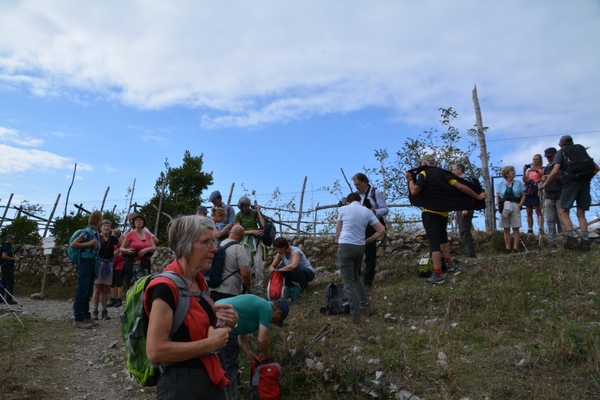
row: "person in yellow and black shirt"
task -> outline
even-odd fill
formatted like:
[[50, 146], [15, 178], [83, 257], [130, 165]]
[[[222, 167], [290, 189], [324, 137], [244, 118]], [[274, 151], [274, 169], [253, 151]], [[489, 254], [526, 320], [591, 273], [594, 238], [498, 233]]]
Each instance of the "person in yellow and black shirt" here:
[[422, 208], [422, 221], [428, 238], [430, 251], [434, 267], [434, 274], [426, 280], [427, 283], [436, 284], [442, 284], [446, 281], [442, 274], [442, 253], [449, 268], [456, 267], [451, 263], [447, 227], [449, 210], [459, 210], [481, 209], [485, 208], [485, 193], [475, 185], [443, 169], [436, 167], [435, 155], [427, 154], [422, 158], [420, 167], [406, 172], [406, 178], [408, 179], [409, 199], [412, 205]]

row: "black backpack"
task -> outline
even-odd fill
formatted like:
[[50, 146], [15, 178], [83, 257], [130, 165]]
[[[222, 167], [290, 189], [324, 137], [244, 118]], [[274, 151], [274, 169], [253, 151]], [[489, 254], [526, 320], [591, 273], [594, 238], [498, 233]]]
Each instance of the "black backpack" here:
[[330, 315], [345, 314], [349, 314], [350, 310], [349, 303], [346, 293], [345, 293], [343, 284], [336, 284], [332, 283], [327, 285], [325, 289], [326, 299], [326, 306], [320, 309], [320, 313]]
[[567, 164], [566, 173], [563, 177], [563, 182], [567, 182], [571, 180], [580, 181], [588, 181], [593, 178], [595, 170], [595, 164], [593, 158], [590, 157], [585, 148], [585, 147], [579, 144], [576, 144], [567, 146], [562, 150]]
[[206, 279], [208, 287], [212, 289], [218, 288], [223, 282], [233, 275], [239, 272], [239, 270], [233, 272], [223, 279], [222, 278], [226, 255], [225, 250], [232, 245], [239, 244], [238, 242], [234, 241], [228, 243], [223, 246], [219, 246], [214, 256], [210, 270], [202, 272]]
[[272, 219], [267, 217], [263, 214], [263, 218], [266, 224], [260, 228], [263, 232], [263, 236], [260, 238], [265, 246], [271, 246], [275, 238], [276, 234], [276, 230], [275, 225]]

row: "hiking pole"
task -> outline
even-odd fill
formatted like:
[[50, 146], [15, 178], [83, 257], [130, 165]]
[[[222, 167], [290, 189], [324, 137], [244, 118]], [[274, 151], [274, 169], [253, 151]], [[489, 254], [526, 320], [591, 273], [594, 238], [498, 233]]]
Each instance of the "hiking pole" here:
[[[334, 327], [329, 324], [325, 324], [317, 333], [309, 343], [305, 346], [286, 359], [281, 362], [281, 365], [289, 364], [291, 366], [294, 362], [298, 361], [299, 358], [304, 355], [310, 346], [310, 345], [323, 338], [329, 334], [335, 331], [335, 327]], [[281, 374], [281, 378], [283, 378], [287, 372], [287, 370]]]
[[9, 307], [14, 314], [13, 308], [10, 305], [5, 297], [7, 297], [6, 295], [8, 294], [12, 300], [22, 308], [24, 312], [30, 315], [36, 321], [34, 322], [39, 322], [37, 318], [20, 302], [19, 303], [18, 299], [7, 290], [5, 288], [1, 283], [0, 286], [0, 291], [4, 291], [4, 297], [0, 296]]
[[543, 246], [544, 226], [543, 228], [544, 220], [545, 198], [545, 190], [541, 189], [538, 192], [540, 200], [540, 215], [538, 219], [539, 230], [538, 251], [542, 252], [541, 251]]
[[[4, 296], [0, 294], [0, 297], [8, 307], [10, 311], [17, 319], [24, 329], [26, 327], [16, 313], [16, 310], [12, 308], [10, 304]], [[5, 294], [7, 293], [9, 292], [5, 292]]]

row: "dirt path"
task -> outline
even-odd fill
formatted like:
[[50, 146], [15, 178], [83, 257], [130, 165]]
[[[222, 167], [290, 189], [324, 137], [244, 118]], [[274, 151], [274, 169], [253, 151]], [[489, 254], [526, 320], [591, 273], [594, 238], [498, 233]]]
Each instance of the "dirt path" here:
[[[14, 307], [18, 315], [24, 322], [32, 338], [30, 348], [19, 349], [23, 354], [16, 355], [33, 364], [33, 369], [38, 375], [32, 382], [22, 386], [9, 396], [13, 399], [55, 398], [60, 399], [119, 399], [123, 398], [140, 399], [151, 399], [155, 397], [154, 389], [145, 389], [131, 379], [126, 366], [125, 353], [121, 332], [120, 313], [122, 308], [108, 308], [110, 320], [100, 320], [98, 327], [91, 329], [77, 329], [72, 327], [72, 302], [52, 300], [35, 300], [17, 297], [19, 301], [40, 323], [36, 323], [18, 304]], [[0, 307], [0, 318], [15, 318], [3, 303]], [[44, 365], [48, 367], [38, 369]]]

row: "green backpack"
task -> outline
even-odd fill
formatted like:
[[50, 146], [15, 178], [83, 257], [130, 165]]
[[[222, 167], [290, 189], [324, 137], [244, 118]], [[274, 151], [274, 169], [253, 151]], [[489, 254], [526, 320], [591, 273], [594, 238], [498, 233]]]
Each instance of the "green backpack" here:
[[160, 374], [164, 372], [169, 363], [154, 364], [149, 361], [146, 354], [146, 340], [148, 317], [144, 309], [145, 290], [152, 279], [159, 277], [166, 277], [172, 280], [177, 286], [179, 299], [173, 317], [173, 324], [170, 332], [169, 339], [179, 328], [184, 320], [189, 308], [191, 296], [209, 296], [203, 292], [190, 291], [184, 278], [175, 272], [169, 271], [161, 273], [148, 275], [137, 280], [127, 293], [126, 302], [124, 310], [121, 314], [122, 330], [126, 350], [127, 366], [131, 374], [145, 386], [156, 386]]

